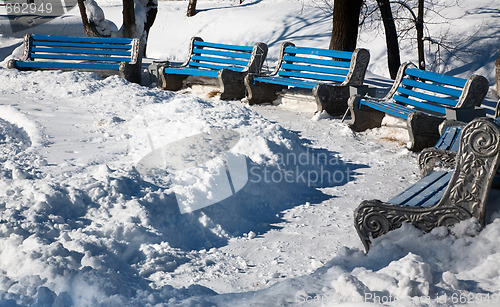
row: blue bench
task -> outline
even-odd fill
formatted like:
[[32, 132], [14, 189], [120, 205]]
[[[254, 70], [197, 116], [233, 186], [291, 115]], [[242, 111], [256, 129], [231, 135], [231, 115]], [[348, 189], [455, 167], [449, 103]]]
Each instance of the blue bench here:
[[139, 39], [125, 38], [97, 37], [82, 37], [47, 35], [26, 34], [24, 40], [24, 51], [22, 59], [18, 60], [14, 59], [10, 60], [8, 64], [9, 68], [25, 71], [36, 70], [74, 70], [94, 72], [104, 77], [117, 74], [132, 82], [141, 83], [141, 78], [143, 46]]
[[[203, 41], [200, 37], [193, 37], [191, 40], [189, 54], [186, 61], [181, 66], [173, 66], [168, 60], [165, 64], [150, 68], [154, 75], [158, 73], [159, 85], [162, 89], [175, 91], [181, 89], [185, 82], [190, 83], [212, 84], [220, 86], [221, 95], [220, 99], [240, 99], [245, 97], [245, 87], [243, 83], [244, 76], [248, 73], [259, 73], [267, 55], [267, 45], [263, 43], [258, 43], [254, 46], [244, 46], [223, 44]], [[192, 80], [185, 80], [190, 76]]]
[[370, 248], [371, 240], [399, 227], [405, 222], [410, 223], [422, 230], [427, 232], [436, 227], [452, 225], [460, 221], [475, 217], [483, 226], [485, 221], [485, 208], [492, 183], [500, 164], [500, 118], [494, 119], [484, 117], [473, 120], [463, 128], [460, 135], [460, 143], [454, 170], [432, 171], [407, 189], [387, 202], [382, 202], [378, 200], [363, 201], [354, 212], [354, 224], [366, 250]]
[[[300, 89], [309, 94], [313, 95], [317, 104], [317, 111], [325, 110], [332, 115], [341, 115], [345, 113], [347, 106], [347, 101], [351, 94], [351, 87], [363, 87], [364, 79], [370, 56], [369, 51], [365, 49], [357, 49], [353, 52], [340, 51], [316, 48], [298, 47], [288, 41], [282, 44], [279, 59], [275, 69], [272, 73], [266, 75], [250, 74], [244, 79], [247, 90], [247, 99], [250, 104], [269, 103], [277, 99], [279, 94], [288, 89]], [[363, 90], [369, 90], [366, 85]]]
[[350, 98], [348, 104], [351, 115], [351, 119], [348, 124], [351, 129], [358, 132], [381, 126], [384, 116], [389, 115], [406, 120], [407, 127], [410, 138], [409, 149], [416, 151], [433, 146], [440, 137], [438, 127], [445, 118], [447, 110], [466, 109], [470, 112], [475, 112], [488, 91], [489, 83], [483, 76], [473, 75], [468, 79], [453, 77], [417, 69], [413, 64], [408, 62], [401, 65], [394, 83], [387, 95], [380, 99], [355, 95]]

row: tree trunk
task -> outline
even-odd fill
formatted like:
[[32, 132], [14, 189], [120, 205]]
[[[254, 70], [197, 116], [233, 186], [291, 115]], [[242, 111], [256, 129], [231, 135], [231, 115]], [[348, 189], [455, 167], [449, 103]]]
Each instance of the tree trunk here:
[[359, 17], [363, 0], [334, 0], [333, 17], [333, 25], [331, 39], [329, 49], [348, 51], [355, 51], [358, 35]]
[[419, 69], [425, 70], [426, 65], [425, 65], [424, 42], [424, 0], [418, 0], [418, 11], [416, 23], [417, 41], [418, 57], [419, 65]]
[[389, 0], [377, 0], [378, 6], [380, 10], [385, 32], [387, 50], [388, 64], [391, 79], [395, 79], [399, 68], [401, 64], [400, 60], [400, 56], [398, 40], [398, 36], [392, 13], [392, 12]]
[[95, 37], [101, 36], [96, 29], [94, 24], [90, 22], [89, 21], [84, 3], [85, 0], [79, 0], [77, 1], [82, 21], [82, 22], [86, 36]]
[[135, 35], [136, 29], [135, 18], [134, 1], [132, 0], [122, 0], [123, 6], [122, 14], [123, 18], [123, 36], [126, 37], [133, 38]]
[[197, 0], [189, 0], [188, 8], [187, 13], [187, 17], [191, 17], [195, 15], [196, 13], [196, 8]]
[[158, 10], [157, 1], [153, 0], [149, 0], [147, 6], [146, 4], [147, 9], [146, 18], [146, 22], [144, 26], [145, 36], [145, 40], [144, 53], [143, 55], [145, 58], [146, 54], [147, 41], [148, 39], [149, 31], [153, 24], [155, 20], [157, 13]]

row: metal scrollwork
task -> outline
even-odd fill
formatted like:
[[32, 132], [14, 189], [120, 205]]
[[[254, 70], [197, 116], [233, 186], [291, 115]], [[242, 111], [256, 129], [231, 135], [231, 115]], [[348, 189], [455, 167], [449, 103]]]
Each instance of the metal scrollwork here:
[[487, 197], [494, 177], [500, 164], [500, 121], [483, 118], [479, 118], [468, 124], [462, 132], [460, 149], [456, 156], [457, 160], [454, 173], [441, 199], [437, 204], [425, 207], [416, 207], [402, 206], [395, 204], [384, 203], [377, 200], [365, 201], [355, 210], [355, 227], [367, 251], [369, 248], [371, 238], [375, 238], [389, 231], [400, 227], [402, 223], [407, 222], [427, 232], [438, 226], [448, 226], [475, 216], [483, 225]]

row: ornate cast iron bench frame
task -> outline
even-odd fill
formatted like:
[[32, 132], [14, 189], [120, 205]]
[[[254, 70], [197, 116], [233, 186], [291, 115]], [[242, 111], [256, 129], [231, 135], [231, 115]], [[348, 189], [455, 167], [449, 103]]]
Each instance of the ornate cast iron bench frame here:
[[460, 221], [475, 217], [483, 226], [485, 221], [485, 207], [492, 183], [500, 163], [500, 118], [492, 119], [483, 117], [474, 120], [463, 128], [460, 138], [460, 145], [455, 164], [454, 170], [435, 172], [431, 173], [388, 202], [382, 202], [378, 200], [363, 201], [354, 212], [354, 225], [367, 252], [370, 247], [371, 240], [399, 227], [406, 222], [410, 223], [422, 230], [427, 232], [436, 227], [452, 225]]

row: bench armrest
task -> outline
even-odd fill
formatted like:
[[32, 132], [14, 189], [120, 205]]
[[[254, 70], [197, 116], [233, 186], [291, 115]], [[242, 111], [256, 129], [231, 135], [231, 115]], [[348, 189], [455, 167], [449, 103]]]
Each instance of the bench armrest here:
[[357, 48], [353, 53], [348, 74], [347, 75], [345, 80], [341, 85], [347, 85], [358, 86], [363, 85], [366, 72], [367, 68], [370, 58], [370, 54], [368, 50], [361, 48]]

